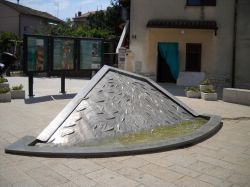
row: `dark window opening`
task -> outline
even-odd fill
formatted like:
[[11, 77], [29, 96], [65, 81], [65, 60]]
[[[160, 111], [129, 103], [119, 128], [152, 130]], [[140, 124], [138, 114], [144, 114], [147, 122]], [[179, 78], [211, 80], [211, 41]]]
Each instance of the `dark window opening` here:
[[186, 46], [186, 71], [191, 71], [200, 72], [201, 70], [201, 54], [202, 48], [201, 44], [193, 43], [187, 43]]
[[163, 57], [159, 54], [158, 55], [158, 59], [157, 74], [157, 82], [163, 82], [176, 83], [176, 81], [173, 77], [171, 73], [170, 68], [164, 61]]
[[187, 0], [187, 4], [185, 5], [190, 6], [216, 6], [216, 0]]
[[27, 32], [28, 30], [28, 26], [24, 26], [23, 29], [24, 32]]

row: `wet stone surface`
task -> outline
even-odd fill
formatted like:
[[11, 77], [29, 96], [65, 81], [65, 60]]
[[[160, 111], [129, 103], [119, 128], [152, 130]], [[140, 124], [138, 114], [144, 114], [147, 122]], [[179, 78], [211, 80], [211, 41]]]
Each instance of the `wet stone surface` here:
[[71, 114], [53, 135], [48, 142], [53, 145], [73, 145], [82, 144], [104, 138], [124, 135], [145, 130], [153, 129], [165, 125], [171, 125], [195, 118], [182, 107], [163, 94], [148, 83], [134, 78], [123, 75], [120, 73], [109, 71], [91, 91], [84, 97], [80, 103]]

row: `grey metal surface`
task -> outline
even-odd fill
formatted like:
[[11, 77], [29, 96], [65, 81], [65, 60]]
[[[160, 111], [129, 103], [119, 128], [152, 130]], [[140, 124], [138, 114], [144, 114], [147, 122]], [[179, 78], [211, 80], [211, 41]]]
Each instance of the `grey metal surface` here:
[[[167, 91], [151, 80], [145, 77], [110, 67], [104, 66], [92, 79], [60, 113], [56, 117], [42, 132], [36, 139], [33, 137], [25, 137], [19, 140], [5, 149], [6, 153], [45, 156], [79, 157], [120, 155], [142, 153], [171, 149], [199, 142], [216, 132], [221, 126], [221, 119], [217, 116], [201, 116], [183, 103]], [[101, 141], [115, 136], [119, 136], [145, 130], [151, 130], [160, 126], [167, 125], [174, 125], [182, 121], [190, 120], [198, 116], [210, 120], [206, 124], [192, 133], [172, 139], [146, 143], [142, 144], [128, 145], [119, 144], [105, 145], [95, 144], [96, 141]]]
[[48, 141], [50, 144], [65, 145], [72, 145], [90, 143], [99, 139], [132, 133], [148, 129], [148, 130], [165, 125], [172, 125], [184, 121], [192, 119], [194, 117], [181, 106], [170, 99], [168, 97], [146, 82], [113, 71], [109, 71], [105, 75], [98, 83], [82, 100], [76, 108]]
[[99, 81], [102, 76], [107, 72], [109, 68], [108, 66], [105, 66], [99, 70], [97, 74], [93, 77], [89, 83], [84, 86], [83, 87], [83, 88], [67, 105], [51, 122], [38, 136], [37, 138], [38, 140], [43, 142], [47, 142], [49, 139], [54, 133], [62, 124], [68, 117], [81, 101], [92, 89]]
[[[38, 140], [52, 144], [63, 145], [85, 144], [105, 137], [114, 136], [127, 133], [158, 126], [159, 124], [163, 125], [190, 119], [198, 114], [180, 101], [175, 97], [157, 84], [151, 80], [142, 76], [107, 66], [104, 66], [92, 79], [63, 110], [48, 126], [37, 138]], [[79, 111], [77, 107], [81, 107], [84, 103], [88, 105], [86, 111]], [[124, 102], [128, 96], [133, 96], [132, 100]], [[115, 110], [115, 108], [122, 110], [120, 111], [108, 111], [109, 109]], [[105, 110], [101, 115], [100, 109]], [[63, 127], [63, 123], [70, 127]], [[146, 127], [144, 122], [140, 118], [147, 122]], [[118, 120], [119, 116], [125, 118]], [[105, 133], [103, 133], [100, 129], [104, 129]], [[112, 116], [110, 120], [107, 115]], [[104, 108], [99, 108], [102, 106], [107, 106]], [[113, 117], [111, 112], [118, 112], [113, 114]], [[107, 118], [105, 123], [103, 120]], [[122, 125], [125, 123], [130, 125]], [[132, 104], [134, 108], [131, 109]], [[136, 127], [134, 130], [132, 126]], [[130, 114], [128, 115], [129, 110], [130, 110]], [[164, 118], [161, 117], [165, 114]], [[105, 84], [107, 87], [103, 87]], [[65, 123], [70, 123], [69, 125]]]

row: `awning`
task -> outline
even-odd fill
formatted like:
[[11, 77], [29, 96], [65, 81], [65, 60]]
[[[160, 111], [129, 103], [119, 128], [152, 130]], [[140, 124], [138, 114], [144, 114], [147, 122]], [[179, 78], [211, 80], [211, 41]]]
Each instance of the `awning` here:
[[174, 20], [160, 19], [157, 19], [153, 20], [149, 20], [147, 24], [147, 28], [173, 28], [190, 29], [200, 29], [213, 30], [215, 31], [215, 35], [217, 35], [218, 26], [216, 21], [198, 20]]

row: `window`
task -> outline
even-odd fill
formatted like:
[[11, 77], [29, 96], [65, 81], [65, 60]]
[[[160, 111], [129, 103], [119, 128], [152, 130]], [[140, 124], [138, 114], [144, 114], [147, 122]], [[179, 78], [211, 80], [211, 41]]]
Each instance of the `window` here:
[[191, 71], [200, 72], [201, 70], [201, 57], [202, 45], [198, 43], [187, 43], [186, 46], [186, 71]]
[[24, 26], [23, 29], [24, 32], [27, 32], [28, 30], [28, 26]]
[[187, 0], [187, 6], [216, 6], [216, 0]]

